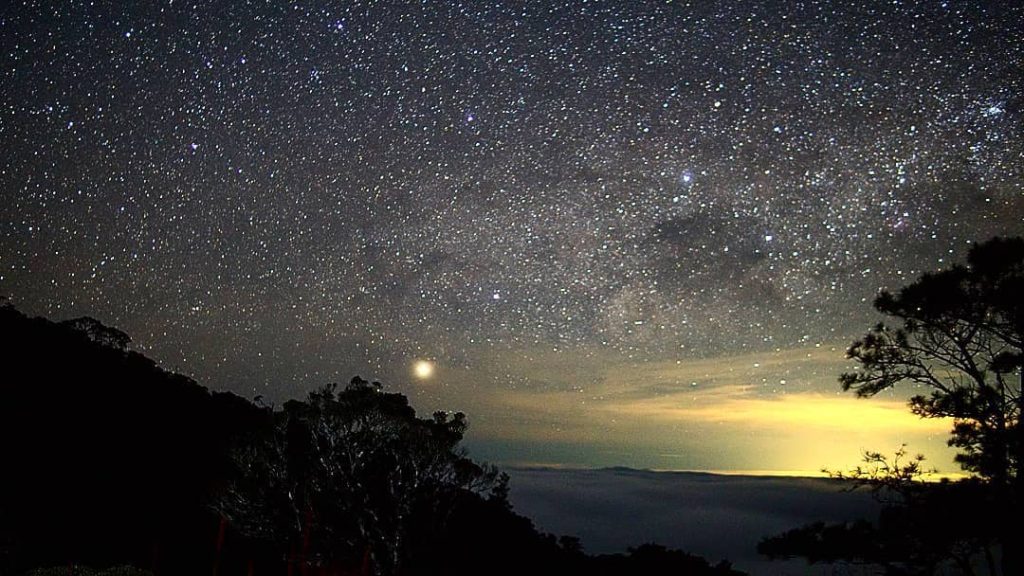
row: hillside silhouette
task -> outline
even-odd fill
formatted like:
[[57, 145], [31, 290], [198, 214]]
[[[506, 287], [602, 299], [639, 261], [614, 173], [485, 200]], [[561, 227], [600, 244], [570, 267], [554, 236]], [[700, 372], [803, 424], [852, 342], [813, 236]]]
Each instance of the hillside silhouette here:
[[587, 556], [577, 538], [539, 533], [529, 519], [515, 513], [507, 500], [507, 477], [495, 468], [472, 462], [459, 446], [467, 423], [463, 415], [442, 413], [419, 419], [405, 397], [355, 377], [347, 387], [328, 386], [274, 410], [229, 393], [213, 392], [129, 349], [130, 336], [88, 317], [61, 322], [29, 317], [7, 304], [0, 306], [3, 357], [0, 381], [0, 453], [4, 454], [5, 473], [0, 476], [0, 574], [93, 573], [111, 566], [133, 566], [149, 574], [456, 575], [470, 574], [737, 575], [726, 562], [713, 566], [700, 557], [648, 543], [621, 554]]

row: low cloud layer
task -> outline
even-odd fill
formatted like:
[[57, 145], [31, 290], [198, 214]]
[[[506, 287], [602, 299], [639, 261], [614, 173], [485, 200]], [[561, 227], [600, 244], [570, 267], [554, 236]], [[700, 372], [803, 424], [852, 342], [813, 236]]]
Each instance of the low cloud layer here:
[[760, 539], [815, 520], [838, 521], [875, 517], [878, 509], [870, 495], [862, 492], [845, 492], [839, 483], [828, 479], [733, 476], [657, 472], [617, 469], [585, 470], [513, 469], [511, 498], [515, 509], [533, 519], [539, 528], [550, 533], [577, 535], [589, 553], [613, 553], [647, 542], [654, 542], [703, 556], [713, 562], [723, 559], [731, 560], [736, 567], [760, 575], [799, 575], [824, 573], [824, 567], [809, 567], [801, 561], [771, 562], [757, 556], [756, 545]]

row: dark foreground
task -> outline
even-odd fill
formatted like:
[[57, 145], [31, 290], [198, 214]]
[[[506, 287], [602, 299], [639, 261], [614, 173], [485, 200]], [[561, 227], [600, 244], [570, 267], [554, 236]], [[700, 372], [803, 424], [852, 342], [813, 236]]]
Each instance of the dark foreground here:
[[576, 538], [542, 533], [508, 501], [508, 479], [498, 470], [467, 459], [459, 447], [466, 424], [464, 415], [439, 412], [428, 418], [419, 418], [404, 396], [357, 378], [345, 387], [330, 385], [275, 409], [228, 393], [212, 393], [188, 378], [165, 371], [147, 358], [129, 349], [129, 336], [87, 317], [59, 323], [24, 316], [10, 305], [0, 305], [0, 447], [5, 471], [0, 476], [0, 575], [92, 575], [109, 566], [135, 566], [101, 574], [183, 575], [418, 576], [587, 574], [597, 576], [656, 575], [739, 576], [728, 564], [638, 541], [628, 553], [587, 555]]

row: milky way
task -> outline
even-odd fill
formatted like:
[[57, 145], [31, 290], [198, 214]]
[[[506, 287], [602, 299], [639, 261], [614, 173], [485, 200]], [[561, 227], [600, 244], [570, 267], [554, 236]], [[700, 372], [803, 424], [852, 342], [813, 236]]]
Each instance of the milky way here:
[[[354, 373], [401, 381], [416, 357], [474, 370], [484, 350], [606, 351], [643, 362], [764, 351], [847, 340], [870, 325], [870, 301], [881, 286], [895, 287], [962, 257], [970, 242], [1024, 231], [1024, 7], [1018, 2], [227, 2], [13, 2], [0, 9], [0, 291], [25, 310], [57, 318], [91, 314], [132, 334], [139, 349], [213, 387], [284, 397]], [[483, 390], [531, 384], [508, 371]]]

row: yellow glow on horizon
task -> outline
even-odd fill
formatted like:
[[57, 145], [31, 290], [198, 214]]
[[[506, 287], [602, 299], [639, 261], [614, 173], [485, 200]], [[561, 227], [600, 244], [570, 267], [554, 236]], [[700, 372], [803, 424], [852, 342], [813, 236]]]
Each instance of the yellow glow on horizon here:
[[951, 422], [943, 419], [923, 419], [911, 413], [904, 402], [877, 398], [861, 399], [848, 395], [828, 395], [810, 392], [788, 394], [771, 398], [749, 397], [743, 387], [723, 387], [723, 389], [710, 391], [699, 406], [687, 405], [677, 395], [641, 401], [620, 408], [624, 411], [649, 418], [694, 420], [715, 423], [738, 423], [750, 428], [796, 428], [805, 430], [844, 429], [865, 431], [898, 429], [924, 432], [947, 433], [951, 427]]
[[820, 469], [816, 470], [747, 470], [743, 469], [723, 470], [687, 470], [687, 472], [700, 472], [728, 476], [748, 476], [771, 477], [802, 478], [826, 478], [830, 476]]
[[[926, 468], [937, 467], [943, 476], [958, 477], [958, 467], [951, 462], [952, 451], [944, 444], [953, 423], [945, 419], [923, 419], [911, 413], [903, 400], [895, 398], [858, 399], [850, 395], [803, 392], [770, 397], [758, 396], [756, 390], [747, 386], [725, 386], [703, 391], [698, 397], [689, 392], [667, 393], [655, 397], [588, 399], [572, 392], [504, 393], [499, 400], [506, 410], [528, 420], [484, 421], [487, 437], [538, 442], [595, 445], [623, 454], [634, 452], [651, 454], [651, 461], [660, 463], [640, 466], [668, 470], [703, 470], [719, 473], [729, 472], [758, 475], [823, 476], [821, 468], [844, 473], [859, 464], [865, 449], [891, 454], [905, 442], [912, 453], [922, 452], [927, 456]], [[706, 468], [690, 460], [674, 460], [672, 454], [692, 455], [706, 443], [713, 444], [722, 457], [714, 457]], [[616, 465], [622, 462], [607, 461], [600, 465]]]
[[[821, 476], [821, 468], [845, 472], [858, 465], [866, 449], [890, 455], [904, 443], [911, 454], [924, 453], [926, 466], [952, 478], [961, 475], [953, 459], [954, 450], [945, 445], [953, 422], [943, 419], [922, 419], [910, 412], [906, 399], [912, 391], [904, 387], [866, 400], [838, 391], [837, 376], [850, 366], [840, 345], [825, 344], [777, 351], [642, 363], [601, 350], [495, 352], [486, 365], [501, 367], [501, 372], [455, 369], [445, 375], [447, 387], [436, 401], [439, 406], [454, 405], [474, 415], [470, 439], [513, 447], [520, 443], [534, 447], [522, 453], [508, 452], [507, 461], [540, 461], [572, 467], [628, 466], [664, 470], [698, 470], [766, 475]], [[483, 379], [503, 380], [509, 374], [519, 375], [532, 385], [495, 388], [484, 396], [464, 394]]]
[[[814, 470], [748, 470], [742, 469], [720, 470], [711, 469], [707, 470], [666, 470], [658, 469], [653, 471], [676, 472], [689, 472], [706, 473], [727, 476], [747, 476], [770, 477], [799, 478], [827, 478], [834, 477], [830, 473], [820, 469]], [[949, 473], [927, 473], [921, 475], [920, 480], [926, 482], [940, 482], [944, 480], [955, 481], [971, 477], [969, 473], [961, 472], [951, 472]], [[837, 472], [848, 472], [845, 470], [836, 470]]]

